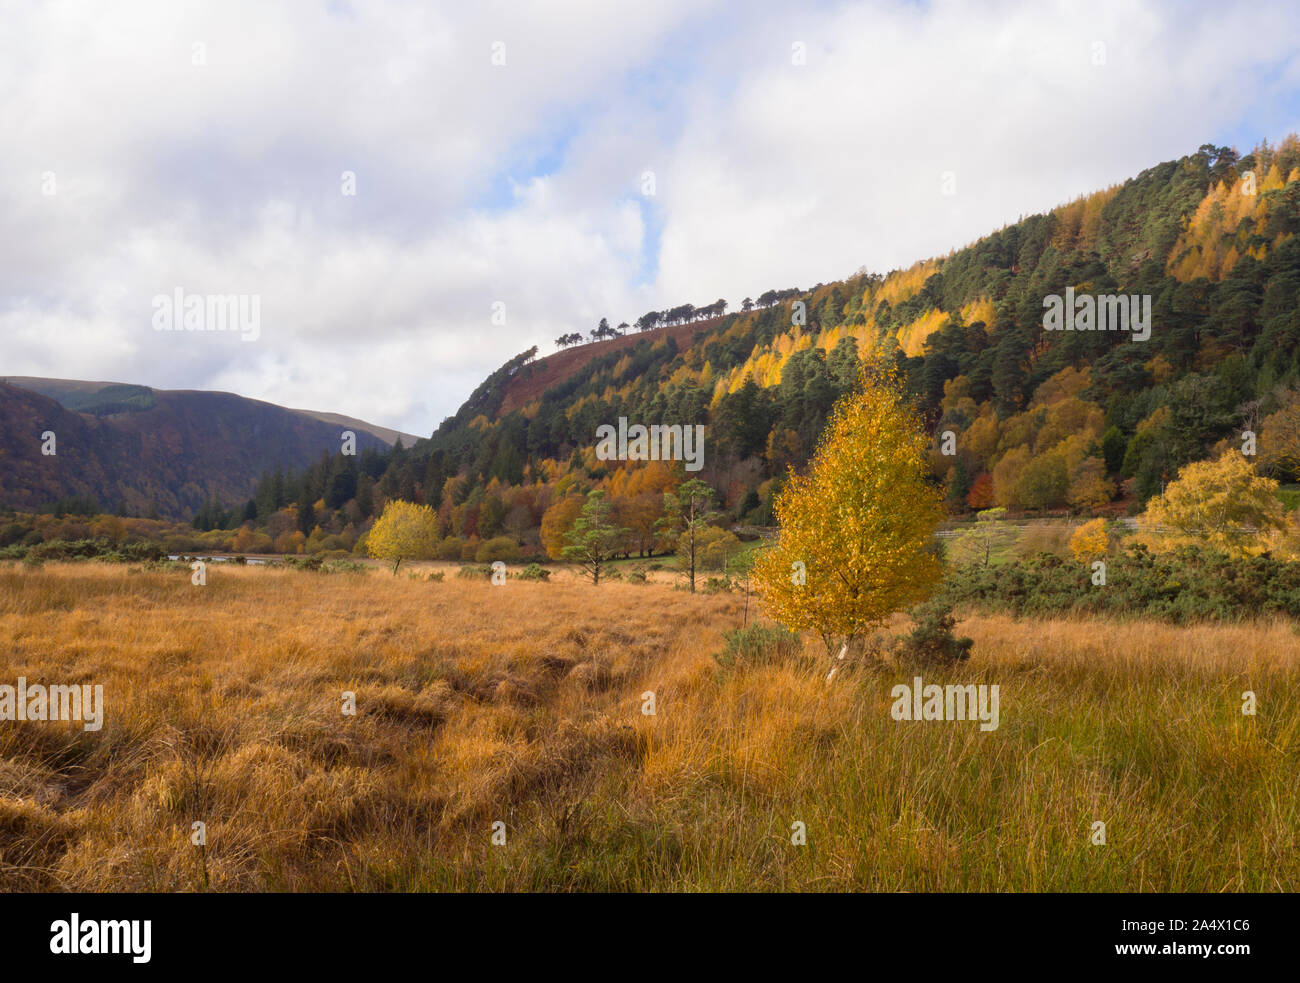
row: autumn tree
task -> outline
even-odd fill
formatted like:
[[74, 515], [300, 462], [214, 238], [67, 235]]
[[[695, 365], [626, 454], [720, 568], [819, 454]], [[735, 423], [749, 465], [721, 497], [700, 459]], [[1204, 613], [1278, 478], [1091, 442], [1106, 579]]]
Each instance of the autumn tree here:
[[1094, 509], [1103, 507], [1113, 498], [1115, 491], [1114, 483], [1106, 476], [1104, 460], [1097, 457], [1087, 457], [1073, 469], [1070, 475], [1068, 494], [1069, 503], [1077, 509]]
[[533, 525], [532, 511], [525, 504], [516, 504], [508, 512], [504, 521], [504, 528], [522, 547], [526, 535]]
[[1000, 558], [1017, 540], [1020, 531], [1005, 521], [1006, 508], [997, 507], [978, 511], [976, 522], [970, 527], [955, 533], [949, 541], [948, 553], [953, 562], [989, 567], [995, 557]]
[[553, 559], [561, 559], [565, 543], [565, 537], [580, 514], [583, 506], [582, 498], [576, 494], [571, 494], [553, 503], [544, 513], [540, 526], [540, 539], [545, 552]]
[[566, 544], [561, 551], [563, 558], [577, 563], [592, 579], [594, 586], [599, 584], [601, 571], [619, 548], [627, 531], [611, 522], [612, 506], [601, 489], [589, 493], [580, 513], [564, 538]]
[[1263, 538], [1266, 533], [1285, 528], [1285, 510], [1276, 496], [1278, 481], [1257, 475], [1250, 460], [1235, 449], [1226, 452], [1217, 460], [1192, 463], [1182, 469], [1161, 495], [1151, 500], [1140, 524], [1149, 531], [1162, 526], [1166, 535], [1157, 536], [1156, 548], [1188, 544], [1201, 544], [1236, 555], [1246, 556], [1263, 550]]
[[717, 494], [709, 485], [698, 479], [689, 479], [681, 484], [675, 492], [664, 492], [664, 515], [656, 525], [675, 545], [680, 563], [688, 570], [689, 590], [695, 592], [699, 555], [703, 545], [701, 537], [704, 529], [720, 514], [711, 508]]
[[975, 479], [967, 495], [966, 502], [969, 507], [977, 511], [987, 508], [993, 504], [993, 478], [988, 472], [982, 472]]
[[1279, 408], [1264, 420], [1258, 440], [1260, 463], [1265, 473], [1282, 478], [1293, 478], [1300, 475], [1300, 391], [1288, 390], [1280, 402]]
[[1016, 446], [1003, 455], [992, 471], [993, 485], [993, 497], [998, 506], [1006, 508], [1020, 505], [1020, 486], [1021, 480], [1031, 461], [1031, 455], [1028, 447]]
[[831, 652], [837, 641], [851, 642], [885, 620], [894, 612], [924, 599], [942, 575], [942, 563], [930, 546], [932, 534], [944, 516], [940, 489], [927, 480], [928, 439], [917, 411], [906, 402], [897, 373], [865, 377], [860, 389], [843, 397], [834, 407], [807, 474], [791, 472], [774, 505], [780, 533], [776, 544], [762, 551], [752, 573], [770, 615], [791, 629], [816, 631]]
[[431, 507], [394, 499], [387, 503], [382, 514], [369, 531], [367, 538], [367, 549], [372, 557], [394, 561], [393, 572], [395, 576], [403, 559], [427, 558], [433, 556], [436, 543], [436, 515]]
[[1103, 559], [1109, 551], [1109, 537], [1104, 519], [1096, 518], [1079, 526], [1072, 534], [1069, 541], [1069, 549], [1074, 558], [1082, 562], [1088, 562]]

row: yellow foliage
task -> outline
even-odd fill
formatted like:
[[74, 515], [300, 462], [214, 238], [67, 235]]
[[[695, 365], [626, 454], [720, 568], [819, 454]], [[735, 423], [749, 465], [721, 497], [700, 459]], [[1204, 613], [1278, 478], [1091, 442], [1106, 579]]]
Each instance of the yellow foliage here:
[[[1300, 177], [1295, 171], [1285, 177], [1274, 162], [1264, 173], [1257, 173], [1250, 179], [1244, 171], [1233, 183], [1221, 182], [1210, 188], [1187, 223], [1170, 253], [1167, 268], [1168, 272], [1181, 282], [1201, 277], [1216, 281], [1227, 275], [1245, 251], [1262, 260], [1265, 247], [1247, 249], [1244, 239], [1237, 238], [1246, 218], [1254, 220], [1246, 229], [1261, 229], [1268, 214], [1268, 193], [1283, 188], [1291, 181]], [[1249, 183], [1252, 179], [1256, 183], [1253, 194]]]
[[436, 514], [431, 507], [394, 499], [387, 503], [382, 514], [367, 534], [367, 549], [372, 557], [393, 561], [395, 575], [403, 559], [433, 559], [437, 543]]
[[1300, 474], [1300, 391], [1290, 389], [1283, 397], [1278, 408], [1263, 421], [1258, 439], [1260, 463], [1265, 472], [1280, 477], [1290, 477]]
[[1162, 532], [1151, 539], [1153, 549], [1169, 549], [1186, 544], [1204, 545], [1239, 556], [1250, 556], [1266, 549], [1265, 534], [1285, 527], [1285, 511], [1275, 496], [1278, 482], [1255, 474], [1252, 462], [1237, 450], [1230, 450], [1216, 460], [1193, 463], [1181, 469], [1177, 479], [1166, 488], [1164, 494], [1152, 500], [1139, 523], [1145, 533]]
[[1089, 382], [1089, 368], [1080, 370], [1067, 366], [1044, 381], [1035, 392], [1031, 407], [1048, 406], [1065, 399], [1077, 398]]
[[1068, 492], [1069, 503], [1077, 508], [1084, 509], [1100, 508], [1110, 502], [1116, 490], [1113, 482], [1106, 474], [1104, 461], [1097, 457], [1089, 457], [1070, 465], [1070, 482]]
[[583, 499], [581, 495], [571, 494], [557, 500], [545, 512], [541, 522], [540, 537], [543, 548], [552, 559], [559, 559], [562, 555], [562, 551], [565, 545], [565, 537], [582, 511]]
[[1082, 562], [1089, 562], [1105, 558], [1109, 550], [1109, 541], [1105, 520], [1098, 518], [1085, 523], [1077, 528], [1070, 538], [1069, 547], [1074, 558]]
[[1022, 445], [1013, 447], [1002, 456], [995, 466], [992, 473], [994, 488], [994, 500], [998, 506], [1005, 508], [1019, 505], [1019, 482], [1031, 459], [1030, 450]]
[[987, 328], [993, 329], [996, 319], [996, 314], [992, 299], [982, 296], [964, 305], [961, 309], [961, 316], [964, 323], [968, 325], [978, 322], [983, 322]]
[[897, 334], [900, 346], [908, 357], [915, 357], [921, 353], [926, 339], [950, 319], [948, 314], [938, 309], [930, 309], [918, 318], [898, 329]]
[[915, 412], [905, 402], [898, 377], [892, 375], [866, 380], [861, 391], [844, 396], [835, 406], [807, 475], [793, 473], [773, 504], [780, 529], [778, 543], [759, 554], [753, 574], [769, 614], [791, 629], [816, 631], [830, 649], [834, 640], [858, 637], [897, 610], [922, 599], [942, 575], [942, 564], [928, 548], [930, 537], [944, 515], [940, 492], [927, 481], [925, 460], [929, 441]]

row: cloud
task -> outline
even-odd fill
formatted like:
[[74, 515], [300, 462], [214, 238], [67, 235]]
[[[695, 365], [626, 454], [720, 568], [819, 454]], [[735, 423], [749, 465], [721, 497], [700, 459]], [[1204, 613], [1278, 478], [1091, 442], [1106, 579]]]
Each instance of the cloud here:
[[[495, 367], [517, 352], [609, 317], [614, 324], [654, 309], [830, 280], [865, 265], [882, 271], [957, 247], [1001, 225], [1210, 142], [1279, 137], [1295, 126], [1299, 13], [1286, 4], [1258, 5], [1246, 16], [1179, 4], [839, 3], [474, 4], [432, 8], [395, 2], [321, 6], [259, 3], [17, 6], [0, 41], [0, 129], [9, 139], [0, 170], [0, 326], [7, 373], [109, 379], [172, 388], [221, 388], [284, 404], [341, 412], [427, 434]], [[260, 295], [264, 325], [256, 343], [221, 334], [161, 334], [150, 329], [151, 299], [174, 290]], [[957, 195], [939, 194], [942, 172], [955, 173]], [[355, 173], [357, 195], [342, 194], [343, 172]], [[654, 198], [641, 195], [644, 171], [654, 171]], [[506, 325], [492, 324], [493, 303], [506, 304]]]

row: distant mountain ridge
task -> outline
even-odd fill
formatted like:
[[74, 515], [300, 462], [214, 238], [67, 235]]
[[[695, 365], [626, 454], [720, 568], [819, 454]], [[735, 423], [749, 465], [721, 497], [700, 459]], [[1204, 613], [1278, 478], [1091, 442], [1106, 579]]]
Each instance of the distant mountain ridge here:
[[[13, 376], [0, 378], [0, 503], [18, 509], [34, 509], [61, 498], [90, 497], [108, 512], [120, 507], [130, 514], [156, 514], [171, 518], [189, 518], [208, 500], [235, 502], [250, 498], [263, 472], [306, 468], [323, 454], [339, 451], [343, 429], [355, 431], [358, 454], [369, 448], [384, 450], [400, 439], [409, 447], [420, 438], [339, 414], [289, 408], [228, 393], [184, 390], [160, 390], [130, 384]], [[54, 455], [42, 454], [42, 433], [54, 433]]]

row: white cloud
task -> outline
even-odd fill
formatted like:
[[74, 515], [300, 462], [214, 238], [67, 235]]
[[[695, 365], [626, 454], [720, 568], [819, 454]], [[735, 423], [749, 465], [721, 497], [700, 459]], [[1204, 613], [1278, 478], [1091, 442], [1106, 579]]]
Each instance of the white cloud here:
[[[1276, 138], [1294, 125], [1299, 13], [1286, 4], [1255, 6], [1248, 17], [1172, 4], [832, 4], [804, 10], [779, 5], [678, 3], [451, 5], [440, 11], [398, 2], [325, 8], [257, 3], [20, 6], [8, 11], [0, 46], [0, 129], [8, 139], [0, 170], [0, 334], [5, 340], [4, 372], [140, 382], [165, 388], [220, 388], [289, 405], [337, 411], [426, 434], [506, 357], [607, 316], [616, 323], [660, 307], [831, 280], [865, 264], [881, 271], [959, 246], [998, 226], [1234, 133]], [[151, 297], [181, 284], [187, 291], [262, 295], [263, 337], [161, 335], [150, 330]], [[639, 174], [656, 171], [655, 212], [664, 223], [655, 276], [645, 284]], [[939, 195], [940, 172], [957, 173], [957, 196]], [[357, 173], [358, 196], [339, 194], [342, 171]], [[806, 43], [807, 65], [791, 65], [792, 42]], [[491, 65], [492, 42], [505, 41], [506, 66]], [[507, 304], [506, 326], [491, 324], [491, 303]], [[44, 173], [55, 172], [57, 195], [40, 193]], [[1093, 41], [1106, 43], [1106, 64], [1093, 65]], [[193, 65], [194, 43], [202, 43], [206, 64]]]

